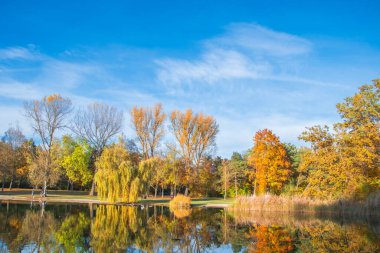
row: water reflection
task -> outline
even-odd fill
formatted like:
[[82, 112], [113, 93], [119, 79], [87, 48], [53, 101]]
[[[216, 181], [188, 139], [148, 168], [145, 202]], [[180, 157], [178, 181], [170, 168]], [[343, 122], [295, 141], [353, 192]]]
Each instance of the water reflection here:
[[221, 209], [212, 209], [198, 208], [182, 212], [178, 210], [172, 212], [166, 207], [99, 206], [79, 205], [54, 205], [50, 204], [44, 207], [36, 205], [1, 203], [0, 208], [0, 252], [182, 252], [380, 252], [379, 222], [375, 219], [370, 221], [344, 220], [330, 217], [326, 218], [314, 218], [302, 216], [293, 217], [279, 214], [235, 213], [229, 213]]

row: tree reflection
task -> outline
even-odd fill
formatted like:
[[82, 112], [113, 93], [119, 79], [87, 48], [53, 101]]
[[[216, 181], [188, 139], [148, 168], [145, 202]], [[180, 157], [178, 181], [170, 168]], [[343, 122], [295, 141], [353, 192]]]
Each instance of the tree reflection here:
[[80, 214], [74, 214], [69, 216], [64, 219], [60, 228], [55, 234], [56, 239], [61, 245], [61, 246], [65, 252], [84, 252], [88, 251], [89, 247], [89, 242], [90, 226], [91, 222], [89, 217], [83, 212], [78, 213]]
[[380, 252], [379, 232], [366, 224], [340, 223], [333, 220], [321, 219], [313, 217], [293, 217], [282, 214], [261, 214], [245, 213], [231, 214], [222, 209], [193, 208], [189, 213], [181, 214], [172, 212], [166, 207], [155, 206], [151, 207], [116, 206], [108, 205], [93, 207], [95, 215], [91, 216], [90, 207], [83, 205], [54, 205], [29, 207], [30, 205], [0, 204], [0, 251], [11, 252], [129, 252], [137, 251], [148, 252], [217, 252], [222, 246], [224, 250], [236, 252]]
[[26, 211], [18, 236], [23, 243], [23, 245], [27, 244], [29, 246], [27, 248], [29, 252], [54, 252], [58, 251], [58, 246], [55, 242], [54, 233], [58, 227], [58, 223], [51, 212], [45, 212], [43, 208], [38, 211], [34, 211], [30, 210]]

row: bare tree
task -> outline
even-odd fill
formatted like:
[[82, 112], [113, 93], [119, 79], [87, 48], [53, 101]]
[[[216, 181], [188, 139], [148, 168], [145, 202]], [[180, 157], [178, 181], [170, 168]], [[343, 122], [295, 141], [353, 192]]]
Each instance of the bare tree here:
[[50, 170], [54, 169], [51, 165], [52, 161], [51, 150], [54, 138], [57, 131], [66, 127], [66, 119], [72, 108], [71, 99], [65, 98], [58, 94], [51, 94], [53, 95], [46, 96], [40, 100], [35, 100], [24, 103], [24, 109], [27, 117], [32, 120], [32, 127], [39, 136], [41, 140], [41, 148], [43, 152], [39, 152], [45, 157], [46, 161], [41, 163], [36, 160], [41, 166], [37, 166], [42, 170], [42, 176], [38, 178], [42, 179], [43, 196], [47, 196], [47, 187], [50, 174], [51, 176]]
[[198, 169], [201, 164], [202, 160], [215, 145], [215, 139], [218, 132], [218, 126], [215, 120], [212, 116], [206, 116], [202, 114], [193, 114], [192, 110], [190, 109], [183, 113], [179, 111], [173, 111], [170, 117], [172, 130], [179, 145], [178, 153], [181, 155], [185, 162], [186, 170], [187, 173], [186, 178], [187, 183], [185, 194], [186, 196], [188, 192], [191, 179], [195, 180], [198, 174]]
[[[123, 112], [112, 106], [106, 104], [98, 103], [95, 103], [88, 105], [86, 109], [79, 109], [74, 118], [74, 123], [72, 127], [73, 132], [79, 137], [85, 139], [91, 146], [94, 150], [94, 157], [95, 159], [100, 156], [104, 148], [113, 136], [120, 132], [122, 127], [123, 117]], [[95, 189], [95, 183], [93, 179], [90, 195], [94, 195]], [[96, 172], [94, 170], [94, 175]]]
[[131, 111], [131, 122], [135, 130], [142, 149], [143, 158], [148, 159], [155, 156], [160, 142], [164, 135], [164, 122], [166, 118], [166, 115], [163, 111], [161, 104], [157, 104], [152, 108], [134, 107]]

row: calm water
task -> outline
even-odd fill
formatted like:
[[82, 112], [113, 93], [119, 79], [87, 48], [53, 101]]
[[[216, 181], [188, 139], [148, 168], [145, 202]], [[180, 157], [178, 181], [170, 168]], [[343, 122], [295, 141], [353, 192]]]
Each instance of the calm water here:
[[43, 208], [38, 204], [15, 204], [2, 202], [0, 206], [0, 252], [380, 252], [380, 222], [375, 219], [371, 220], [343, 219], [326, 219], [307, 217], [291, 217], [278, 214], [259, 215], [250, 213], [231, 214], [221, 209], [194, 208], [190, 211], [178, 211], [173, 213], [166, 207], [144, 207], [108, 206], [65, 204], [48, 204]]

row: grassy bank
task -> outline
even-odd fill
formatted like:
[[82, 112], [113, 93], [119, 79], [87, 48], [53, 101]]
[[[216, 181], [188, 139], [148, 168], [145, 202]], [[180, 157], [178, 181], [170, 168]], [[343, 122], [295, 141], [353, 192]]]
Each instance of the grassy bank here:
[[4, 192], [0, 191], [0, 200], [30, 201], [66, 202], [83, 203], [107, 203], [102, 201], [101, 201], [95, 196], [89, 196], [89, 193], [85, 191], [76, 191], [56, 190], [52, 190], [48, 191], [48, 196], [44, 198], [40, 197], [41, 190], [35, 190], [32, 196], [32, 189], [18, 189], [16, 188], [11, 191], [7, 190], [3, 191]]
[[[111, 204], [105, 201], [99, 200], [97, 196], [89, 196], [89, 192], [85, 191], [78, 191], [56, 190], [52, 190], [48, 191], [48, 195], [45, 199], [40, 197], [40, 190], [34, 190], [34, 197], [32, 197], [32, 189], [12, 189], [12, 191], [6, 190], [3, 192], [0, 191], [0, 200], [30, 201], [38, 201], [63, 202], [88, 203]], [[191, 206], [219, 207], [227, 207], [233, 203], [233, 199], [229, 199], [225, 200], [221, 198], [197, 198], [191, 200]], [[140, 199], [138, 202], [140, 204], [155, 205], [169, 205], [171, 198], [165, 195], [164, 198], [159, 197], [157, 198]]]
[[298, 197], [278, 196], [270, 195], [239, 197], [237, 198], [231, 207], [231, 210], [239, 211], [262, 212], [288, 212], [311, 213], [329, 213], [346, 216], [355, 215], [367, 216], [368, 215], [380, 215], [380, 193], [370, 194], [366, 200], [359, 201], [347, 200], [320, 200]]
[[[202, 207], [200, 206], [209, 207], [220, 207], [222, 208], [231, 206], [234, 202], [234, 199], [213, 198], [193, 198], [195, 199], [191, 199], [191, 206], [194, 207]], [[147, 204], [160, 205], [169, 205], [171, 198], [167, 197], [162, 198], [158, 197], [159, 198], [154, 198], [142, 199], [137, 202], [140, 203]]]

